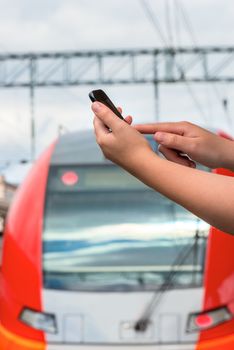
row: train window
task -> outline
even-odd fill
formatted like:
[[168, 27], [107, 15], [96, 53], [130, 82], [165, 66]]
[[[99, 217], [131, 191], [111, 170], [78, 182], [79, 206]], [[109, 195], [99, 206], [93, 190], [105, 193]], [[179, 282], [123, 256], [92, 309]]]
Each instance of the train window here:
[[[186, 210], [155, 192], [118, 167], [110, 165], [89, 166], [51, 167], [48, 181], [45, 210], [43, 241], [43, 258], [44, 284], [45, 288], [69, 290], [108, 290], [112, 291], [137, 290], [154, 290], [161, 287], [174, 268], [174, 276], [170, 288], [182, 288], [201, 285], [203, 276], [203, 266], [208, 225], [194, 216]], [[68, 185], [60, 179], [68, 172], [77, 175], [80, 180]], [[188, 250], [188, 255], [182, 255]]]

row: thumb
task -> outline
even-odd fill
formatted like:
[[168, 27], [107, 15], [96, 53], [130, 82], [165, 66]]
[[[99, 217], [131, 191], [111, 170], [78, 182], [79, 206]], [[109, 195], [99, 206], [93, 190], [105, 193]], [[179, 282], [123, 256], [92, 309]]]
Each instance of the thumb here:
[[189, 153], [190, 146], [191, 142], [191, 138], [175, 134], [160, 132], [156, 132], [155, 136], [154, 134], [154, 139], [160, 144], [167, 147], [168, 148], [175, 149], [179, 151], [181, 151], [185, 153]]
[[99, 102], [94, 102], [92, 105], [92, 109], [94, 113], [106, 126], [112, 130], [114, 130], [118, 124], [123, 122], [107, 107], [103, 104]]

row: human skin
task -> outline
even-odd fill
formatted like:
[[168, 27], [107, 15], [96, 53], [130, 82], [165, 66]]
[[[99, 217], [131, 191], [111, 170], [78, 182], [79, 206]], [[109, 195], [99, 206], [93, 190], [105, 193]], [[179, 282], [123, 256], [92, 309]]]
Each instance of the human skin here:
[[[176, 202], [207, 222], [223, 231], [234, 234], [234, 222], [233, 218], [234, 208], [234, 182], [233, 178], [205, 172], [194, 168], [194, 161], [198, 161], [205, 165], [215, 167], [227, 164], [229, 169], [234, 169], [234, 164], [230, 160], [234, 150], [232, 141], [219, 138], [203, 129], [199, 128], [195, 130], [193, 124], [186, 123], [182, 125], [187, 127], [186, 131], [175, 131], [176, 123], [171, 128], [171, 123], [152, 124], [131, 126], [131, 117], [126, 117], [128, 124], [119, 119], [103, 104], [96, 102], [91, 105], [94, 113], [94, 126], [96, 139], [106, 158], [116, 163], [150, 187]], [[161, 146], [169, 159], [163, 159], [153, 152], [149, 144], [141, 133], [156, 133], [155, 137], [158, 142], [163, 133]], [[197, 139], [196, 147], [187, 148], [192, 139]], [[180, 136], [183, 140], [183, 150], [179, 144], [175, 136]], [[231, 146], [230, 156], [226, 156], [227, 151]], [[172, 142], [168, 141], [172, 135]], [[189, 157], [182, 155], [180, 153], [189, 155]]]
[[[167, 159], [183, 165], [195, 166], [195, 161], [210, 168], [215, 168], [222, 167], [234, 171], [234, 144], [232, 140], [226, 139], [198, 126], [188, 122], [174, 122], [169, 123], [141, 124], [133, 126], [139, 131], [144, 134], [154, 134], [155, 139], [159, 145], [159, 150]], [[188, 161], [188, 157], [181, 156], [180, 152], [187, 155], [194, 161]]]

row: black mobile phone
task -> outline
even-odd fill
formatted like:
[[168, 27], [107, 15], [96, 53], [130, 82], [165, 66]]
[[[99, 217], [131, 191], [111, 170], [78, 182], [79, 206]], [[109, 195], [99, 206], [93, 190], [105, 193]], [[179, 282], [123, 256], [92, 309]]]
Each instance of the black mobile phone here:
[[89, 96], [92, 102], [96, 102], [95, 101], [103, 103], [105, 105], [115, 113], [120, 119], [124, 120], [123, 116], [121, 114], [110, 99], [103, 90], [99, 89], [100, 90], [94, 90], [89, 93]]

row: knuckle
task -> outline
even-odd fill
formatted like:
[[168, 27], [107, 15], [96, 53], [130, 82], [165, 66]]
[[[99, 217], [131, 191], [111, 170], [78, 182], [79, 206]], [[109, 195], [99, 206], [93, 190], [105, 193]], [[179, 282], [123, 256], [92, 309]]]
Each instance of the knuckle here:
[[191, 127], [191, 123], [187, 121], [184, 121], [180, 122], [181, 127], [185, 130], [189, 129]]
[[176, 146], [178, 142], [178, 138], [177, 135], [173, 134], [172, 135], [168, 135], [168, 138], [167, 143], [170, 147], [170, 145], [175, 146]]
[[199, 151], [200, 145], [198, 140], [194, 139], [189, 145], [188, 148], [191, 155], [197, 154]]

